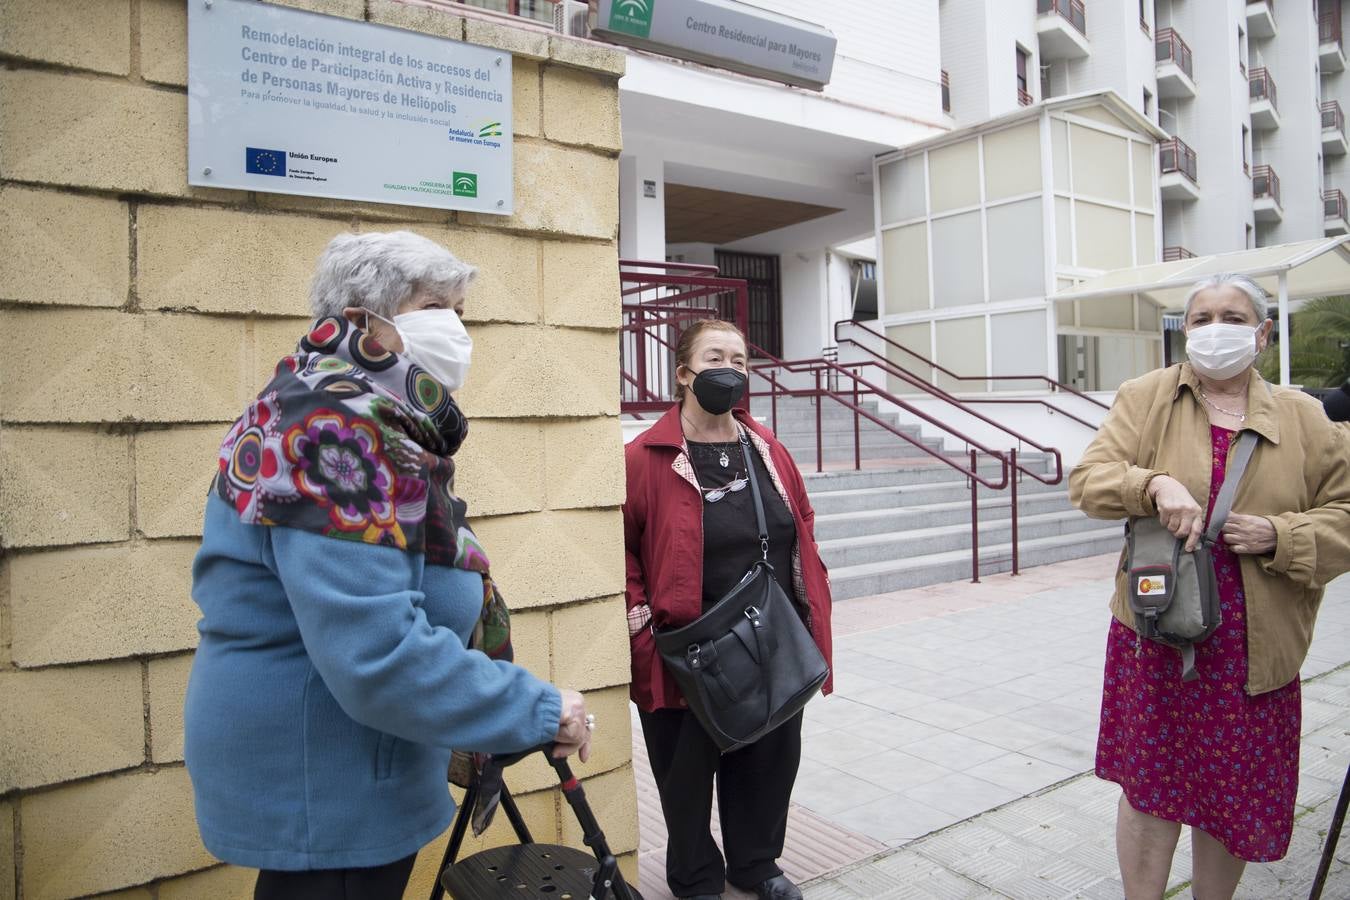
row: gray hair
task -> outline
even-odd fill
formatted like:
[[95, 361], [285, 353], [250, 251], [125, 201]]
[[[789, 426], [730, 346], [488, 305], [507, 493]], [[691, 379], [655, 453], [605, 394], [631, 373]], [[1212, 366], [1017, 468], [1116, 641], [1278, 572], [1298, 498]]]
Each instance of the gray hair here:
[[1236, 288], [1246, 296], [1256, 316], [1258, 325], [1269, 317], [1267, 304], [1268, 294], [1252, 279], [1243, 275], [1225, 273], [1209, 276], [1195, 283], [1187, 293], [1183, 314], [1184, 320], [1188, 320], [1192, 302], [1198, 294], [1206, 290], [1228, 287]]
[[315, 318], [338, 316], [348, 307], [362, 307], [390, 319], [418, 287], [441, 291], [453, 296], [467, 288], [478, 272], [475, 267], [460, 260], [442, 245], [410, 231], [339, 234], [331, 240], [319, 258], [310, 291], [310, 305]]

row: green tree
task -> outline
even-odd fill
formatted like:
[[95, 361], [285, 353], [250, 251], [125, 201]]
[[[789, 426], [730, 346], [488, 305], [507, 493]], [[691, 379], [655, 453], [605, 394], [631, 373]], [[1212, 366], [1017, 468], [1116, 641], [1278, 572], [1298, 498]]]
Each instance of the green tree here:
[[[1292, 383], [1312, 387], [1336, 387], [1350, 379], [1350, 296], [1333, 296], [1311, 300], [1291, 316], [1290, 371]], [[1260, 371], [1267, 380], [1279, 382], [1279, 356], [1277, 347], [1272, 346], [1260, 362]]]

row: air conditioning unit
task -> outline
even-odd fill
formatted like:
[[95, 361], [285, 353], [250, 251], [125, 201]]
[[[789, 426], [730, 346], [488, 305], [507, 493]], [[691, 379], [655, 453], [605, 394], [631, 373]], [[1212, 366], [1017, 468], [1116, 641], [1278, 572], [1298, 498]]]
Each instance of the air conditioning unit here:
[[580, 37], [588, 37], [590, 30], [590, 11], [588, 2], [584, 0], [556, 0], [554, 7], [554, 28], [557, 33]]

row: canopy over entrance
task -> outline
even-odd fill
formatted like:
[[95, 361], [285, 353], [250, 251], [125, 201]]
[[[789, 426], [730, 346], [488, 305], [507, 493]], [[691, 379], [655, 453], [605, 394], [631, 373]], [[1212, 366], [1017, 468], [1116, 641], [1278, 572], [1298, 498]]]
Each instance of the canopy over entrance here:
[[[1205, 277], [1223, 273], [1244, 275], [1251, 278], [1278, 300], [1280, 335], [1288, 335], [1289, 301], [1331, 295], [1350, 294], [1350, 236], [1334, 237], [1114, 270], [1060, 291], [1053, 297], [1057, 301], [1104, 301], [1111, 298], [1141, 296], [1166, 309], [1181, 310], [1191, 285]], [[1279, 342], [1281, 383], [1289, 385], [1289, 341]]]

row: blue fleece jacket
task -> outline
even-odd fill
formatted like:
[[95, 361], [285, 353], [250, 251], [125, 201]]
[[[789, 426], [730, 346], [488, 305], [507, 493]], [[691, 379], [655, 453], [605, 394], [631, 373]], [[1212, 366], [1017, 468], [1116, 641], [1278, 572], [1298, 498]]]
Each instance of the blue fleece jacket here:
[[482, 600], [481, 577], [471, 572], [424, 564], [422, 556], [387, 547], [338, 540], [295, 529], [244, 524], [214, 492], [208, 500], [202, 546], [193, 568], [193, 598], [203, 613], [185, 707], [185, 758], [194, 789], [199, 828], [206, 848], [223, 861], [250, 867], [289, 870], [378, 866], [416, 852], [445, 829], [455, 813], [445, 777], [451, 748], [506, 753], [545, 743], [555, 734], [561, 712], [559, 691], [517, 666], [466, 649]]

